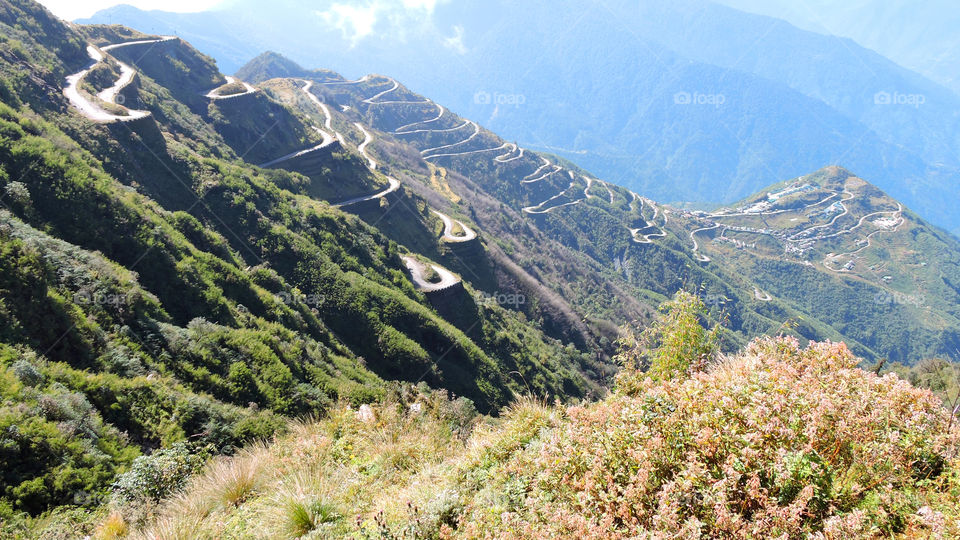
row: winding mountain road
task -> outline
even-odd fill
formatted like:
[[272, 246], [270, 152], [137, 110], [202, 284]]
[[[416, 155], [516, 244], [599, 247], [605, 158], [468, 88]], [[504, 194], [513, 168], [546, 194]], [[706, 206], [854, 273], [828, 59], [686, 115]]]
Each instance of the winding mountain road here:
[[363, 100], [362, 102], [366, 104], [373, 105], [405, 104], [422, 104], [431, 103], [431, 100], [427, 99], [415, 101], [404, 100], [382, 101], [375, 101], [383, 96], [399, 89], [399, 83], [395, 79], [387, 78], [392, 82], [393, 86], [386, 90], [382, 91], [371, 97]]
[[709, 227], [704, 227], [691, 231], [689, 236], [693, 244], [693, 248], [691, 252], [697, 261], [702, 262], [711, 262], [711, 258], [698, 252], [699, 248], [699, 244], [695, 237], [696, 233], [715, 229], [721, 226], [720, 224], [715, 224]]
[[483, 153], [497, 151], [504, 149], [506, 146], [506, 144], [496, 148], [492, 148], [473, 150], [469, 151], [448, 153], [434, 154], [430, 156], [427, 156], [423, 159], [429, 159], [443, 157], [451, 157], [460, 156]]
[[540, 203], [534, 206], [524, 207], [522, 211], [528, 214], [547, 214], [559, 208], [578, 204], [585, 199], [580, 199], [561, 204], [544, 209], [541, 207], [561, 197], [565, 196], [566, 192], [574, 188], [575, 180], [572, 180], [568, 187], [559, 193]]
[[[522, 184], [530, 184], [538, 182], [562, 171], [562, 167], [547, 162], [547, 165], [541, 167], [531, 175], [520, 180]], [[537, 172], [549, 167], [553, 167], [551, 171], [542, 173], [535, 177], [532, 176], [537, 174]]]
[[333, 133], [336, 139], [342, 143], [343, 139], [342, 135], [338, 132], [334, 131], [332, 127], [332, 116], [328, 107], [326, 104], [310, 91], [314, 83], [313, 81], [309, 81], [304, 79], [299, 80], [305, 84], [301, 89], [307, 96], [324, 114], [324, 128], [328, 131]]
[[772, 300], [772, 297], [767, 293], [762, 291], [754, 285], [753, 289], [755, 298], [763, 302], [768, 302]]
[[368, 132], [360, 122], [355, 122], [355, 127], [360, 130], [364, 137], [364, 139], [358, 147], [358, 150], [363, 157], [368, 161], [368, 168], [372, 170], [376, 170], [378, 163], [369, 156], [366, 151], [366, 147], [374, 140], [372, 134]]
[[[504, 154], [495, 157], [494, 160], [499, 163], [507, 163], [516, 160], [521, 159], [524, 155], [524, 149], [519, 147], [515, 144], [511, 143], [505, 143], [512, 147], [509, 151]], [[516, 156], [508, 157], [517, 152], [518, 152]]]
[[464, 121], [463, 123], [451, 128], [437, 129], [424, 129], [412, 130], [400, 132], [394, 132], [395, 135], [404, 135], [420, 133], [443, 133], [456, 131], [461, 129], [470, 125], [470, 121]]
[[241, 82], [245, 90], [242, 92], [226, 95], [222, 95], [218, 92], [223, 88], [234, 83], [238, 82], [237, 79], [231, 76], [225, 76], [227, 83], [209, 91], [205, 96], [206, 97], [213, 100], [224, 100], [233, 99], [252, 94], [258, 91], [257, 89], [251, 85], [245, 82]]
[[[334, 207], [341, 208], [359, 203], [382, 198], [389, 194], [398, 190], [401, 185], [399, 181], [393, 177], [387, 176], [389, 185], [385, 190], [372, 194], [358, 197], [333, 205]], [[379, 164], [366, 153], [366, 147], [373, 141], [373, 137], [371, 133], [367, 131], [361, 123], [357, 122], [354, 125], [363, 133], [365, 138], [358, 148], [358, 150], [361, 154], [368, 162], [368, 167], [371, 171], [375, 171]]]
[[898, 210], [894, 211], [879, 211], [863, 216], [854, 227], [842, 232], [848, 233], [861, 226], [865, 220], [871, 216], [876, 215], [890, 213], [896, 218], [896, 223], [892, 229], [879, 229], [868, 234], [865, 238], [865, 244], [859, 248], [851, 252], [826, 256], [823, 261], [823, 266], [829, 270], [836, 273], [844, 273], [848, 271], [844, 269], [835, 269], [830, 266], [830, 262], [834, 259], [842, 257], [851, 257], [852, 261], [854, 256], [872, 245], [872, 237], [880, 233], [895, 233], [905, 221], [902, 215], [903, 205], [898, 202]]
[[128, 121], [150, 116], [150, 112], [126, 108], [117, 102], [118, 94], [135, 79], [137, 72], [132, 66], [113, 58], [120, 68], [121, 75], [112, 86], [98, 93], [96, 97], [106, 103], [122, 108], [127, 114], [119, 115], [108, 112], [94, 102], [90, 100], [80, 91], [79, 87], [87, 74], [99, 64], [107, 60], [103, 53], [123, 47], [135, 45], [159, 43], [176, 39], [174, 36], [165, 36], [158, 39], [132, 41], [105, 46], [99, 49], [91, 45], [87, 45], [87, 52], [92, 62], [86, 69], [66, 77], [66, 85], [63, 90], [63, 94], [74, 107], [85, 117], [95, 122], [106, 123]]
[[348, 85], [359, 84], [367, 81], [372, 78], [372, 75], [368, 74], [359, 79], [351, 81], [347, 80], [343, 81], [335, 81], [319, 82], [318, 84], [327, 86], [342, 85]]
[[421, 155], [425, 159], [432, 157], [427, 155], [428, 153], [440, 150], [444, 150], [465, 144], [475, 138], [480, 134], [480, 129], [478, 125], [471, 121], [467, 120], [466, 123], [472, 126], [474, 129], [473, 133], [463, 140], [453, 143], [430, 148], [420, 151]]
[[[640, 205], [638, 211], [640, 217], [644, 222], [646, 226], [639, 228], [628, 228], [634, 242], [643, 244], [652, 243], [654, 238], [662, 238], [666, 237], [666, 233], [664, 229], [656, 225], [655, 221], [659, 213], [658, 207], [650, 201], [648, 201], [636, 193], [631, 191], [632, 199], [630, 205], [632, 209], [638, 201]], [[642, 217], [642, 213], [644, 204], [648, 204], [654, 208], [654, 217], [649, 221]], [[640, 231], [650, 227], [656, 227], [660, 232], [648, 234], [640, 234]]]
[[[444, 225], [443, 240], [448, 242], [457, 243], [470, 241], [476, 238], [477, 234], [465, 224], [459, 220], [455, 220], [444, 214], [431, 208], [431, 212], [440, 218]], [[459, 225], [463, 232], [462, 236], [453, 235], [455, 225]]]
[[325, 131], [314, 126], [313, 128], [320, 134], [323, 139], [321, 143], [312, 147], [291, 153], [263, 164], [259, 165], [262, 168], [268, 168], [289, 160], [314, 152], [321, 150], [336, 142], [335, 138]]
[[[414, 122], [400, 127], [393, 131], [394, 134], [399, 134], [423, 132], [434, 131], [446, 131], [444, 130], [427, 130], [405, 131], [410, 127], [422, 125], [439, 121], [445, 113], [445, 108], [437, 103], [439, 111], [438, 115], [434, 118], [427, 120]], [[458, 128], [468, 124], [468, 122], [463, 122], [465, 123], [458, 127]]]
[[389, 187], [382, 191], [369, 195], [353, 198], [343, 202], [332, 205], [337, 208], [341, 208], [353, 205], [359, 203], [382, 198], [387, 195], [396, 191], [400, 188], [400, 182], [392, 177], [386, 177], [389, 183]]
[[456, 276], [448, 270], [436, 264], [430, 264], [431, 268], [440, 276], [440, 281], [436, 282], [429, 281], [424, 277], [426, 266], [411, 256], [403, 256], [402, 259], [410, 274], [412, 280], [418, 289], [424, 292], [431, 292], [445, 289], [460, 283], [460, 278]]

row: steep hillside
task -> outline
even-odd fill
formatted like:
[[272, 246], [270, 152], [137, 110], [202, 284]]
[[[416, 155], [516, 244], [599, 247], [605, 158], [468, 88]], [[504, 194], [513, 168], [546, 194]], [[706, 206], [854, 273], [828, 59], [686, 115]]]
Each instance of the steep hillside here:
[[880, 352], [889, 359], [908, 363], [912, 358], [954, 354], [960, 345], [960, 290], [955, 286], [960, 275], [960, 245], [952, 235], [931, 226], [871, 184], [842, 169], [831, 167], [810, 175], [777, 184], [732, 206], [709, 212], [678, 212], [674, 226], [679, 234], [686, 233], [698, 259], [748, 274], [756, 281], [755, 297], [768, 301], [774, 295]]
[[[409, 91], [392, 78], [372, 75], [351, 82], [328, 72], [309, 72], [272, 53], [260, 57], [242, 72], [280, 97], [288, 92], [271, 79], [275, 72], [315, 78], [311, 90], [347, 129], [353, 120], [378, 131], [367, 148], [425, 198], [437, 198], [443, 182], [454, 186], [462, 205], [483, 232], [492, 234], [503, 251], [519, 255], [525, 270], [540, 277], [579, 311], [618, 324], [631, 318], [633, 307], [623, 299], [626, 295], [654, 305], [680, 287], [699, 289], [718, 315], [728, 317], [732, 343], [744, 343], [749, 336], [778, 331], [788, 320], [805, 339], [845, 339], [863, 357], [913, 363], [924, 357], [953, 354], [958, 342], [957, 282], [960, 244], [950, 235], [931, 226], [873, 186], [836, 167], [790, 182], [809, 187], [756, 211], [691, 212], [670, 207], [603, 180], [553, 156], [518, 147], [432, 101]], [[745, 209], [787, 187], [777, 185], [738, 204]], [[595, 269], [605, 281], [593, 281], [583, 269]], [[728, 240], [733, 240], [722, 256], [710, 255]], [[857, 271], [841, 268], [857, 256]], [[538, 256], [548, 245], [555, 254], [548, 259]], [[741, 240], [751, 248], [735, 249]], [[318, 106], [301, 101], [309, 110]]]
[[[393, 205], [405, 205], [432, 216], [422, 200], [400, 188], [388, 198], [371, 195], [330, 204], [312, 197], [322, 184], [353, 182], [355, 191], [395, 184], [362, 154], [333, 143], [311, 119], [240, 81], [229, 81], [214, 70], [212, 61], [178, 39], [143, 35], [121, 28], [71, 28], [27, 0], [0, 2], [0, 72], [5, 74], [0, 115], [0, 371], [0, 515], [5, 537], [35, 517], [67, 504], [96, 508], [115, 478], [139, 455], [183, 443], [192, 450], [218, 454], [284, 429], [287, 417], [319, 415], [338, 402], [358, 404], [377, 400], [402, 381], [419, 382], [463, 397], [469, 407], [492, 413], [528, 392], [564, 400], [603, 393], [598, 383], [612, 371], [594, 342], [577, 349], [549, 336], [506, 303], [488, 302], [466, 275], [441, 288], [431, 276], [409, 271], [406, 261], [415, 256], [425, 261], [446, 247], [440, 233], [429, 229], [419, 243], [433, 251], [416, 254], [344, 210], [372, 202], [366, 212], [389, 214]], [[254, 166], [261, 160], [295, 159], [310, 154], [310, 175]], [[198, 70], [175, 84], [175, 71], [184, 65]]]
[[[682, 538], [906, 538], [953, 537], [960, 533], [957, 445], [960, 432], [935, 397], [890, 375], [881, 377], [854, 367], [856, 361], [842, 345], [823, 343], [804, 349], [789, 339], [756, 341], [742, 354], [724, 359], [705, 372], [663, 381], [643, 380], [638, 388], [626, 387], [599, 403], [569, 408], [526, 401], [516, 405], [499, 421], [471, 424], [437, 402], [406, 395], [368, 411], [341, 409], [321, 422], [301, 425], [271, 446], [249, 450], [232, 459], [219, 460], [191, 482], [184, 494], [168, 501], [146, 527], [131, 526], [133, 538], [266, 536], [271, 538], [322, 537], [399, 538], [633, 538], [666, 535]], [[118, 510], [100, 530], [125, 528], [136, 516]]]

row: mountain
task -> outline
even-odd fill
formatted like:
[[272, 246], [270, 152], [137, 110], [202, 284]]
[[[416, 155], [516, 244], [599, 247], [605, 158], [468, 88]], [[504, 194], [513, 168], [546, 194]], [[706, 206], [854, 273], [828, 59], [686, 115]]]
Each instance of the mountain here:
[[[602, 398], [618, 372], [613, 357], [629, 335], [622, 328], [655, 322], [655, 307], [682, 289], [696, 292], [710, 308], [703, 320], [724, 322], [722, 348], [731, 353], [760, 335], [781, 335], [797, 342], [845, 341], [864, 363], [887, 359], [907, 364], [952, 353], [958, 342], [960, 251], [957, 240], [849, 171], [834, 167], [772, 186], [726, 209], [697, 213], [653, 201], [551, 154], [520, 146], [381, 74], [349, 80], [329, 69], [306, 69], [275, 53], [266, 53], [230, 77], [183, 39], [109, 25], [68, 25], [30, 0], [0, 0], [0, 350], [0, 528], [4, 537], [74, 537], [125, 496], [156, 503], [210, 459], [297, 428], [292, 419], [357, 414], [388, 400], [432, 400], [449, 420], [497, 413], [524, 397], [563, 404]], [[399, 454], [389, 467], [364, 471], [392, 471], [417, 457]]]
[[[372, 25], [358, 33], [359, 15], [337, 11], [335, 3], [306, 7], [292, 1], [270, 9], [237, 0], [215, 12], [218, 23], [204, 33], [190, 16], [120, 9], [100, 13], [88, 21], [146, 25], [164, 33], [187, 31], [202, 49], [217, 53], [229, 42], [234, 49], [244, 47], [250, 57], [267, 48], [306, 64], [323, 57], [325, 66], [353, 77], [372, 71], [387, 73], [512, 140], [559, 154], [604, 177], [664, 202], [730, 203], [761, 189], [770, 179], [795, 177], [830, 163], [856, 171], [939, 225], [956, 232], [960, 222], [949, 202], [957, 196], [960, 96], [850, 41], [798, 29], [780, 20], [749, 14], [700, 0], [679, 2], [615, 2], [512, 6], [476, 2], [440, 3], [429, 13], [385, 1], [370, 13]], [[221, 57], [232, 67], [239, 55], [224, 51]], [[429, 63], [408, 61], [412, 58], [431, 58]], [[533, 58], [516, 51], [539, 51]], [[243, 43], [229, 35], [244, 35]]]
[[[2, 93], [0, 154], [3, 208], [0, 212], [0, 318], [2, 519], [43, 513], [62, 504], [94, 504], [139, 454], [183, 440], [221, 453], [284, 428], [287, 417], [318, 415], [337, 402], [365, 403], [417, 382], [455, 394], [480, 411], [495, 412], [525, 391], [566, 400], [603, 392], [599, 382], [613, 370], [592, 336], [556, 338], [509, 306], [509, 289], [495, 290], [493, 302], [458, 276], [438, 284], [433, 271], [410, 271], [412, 264], [441, 268], [428, 258], [449, 249], [424, 201], [403, 189], [376, 196], [394, 182], [297, 112], [241, 82], [225, 79], [208, 59], [180, 39], [144, 35], [119, 27], [69, 27], [31, 1], [0, 2]], [[417, 255], [347, 211], [366, 209], [385, 227], [394, 219], [423, 234]], [[556, 336], [578, 333], [533, 292], [529, 312], [551, 322]], [[244, 159], [263, 159], [260, 154], [313, 166], [312, 176], [255, 166]], [[484, 259], [480, 240], [462, 243], [464, 252]], [[338, 203], [318, 201], [320, 194]]]
[[[718, 209], [712, 212], [693, 212], [664, 205], [599, 178], [557, 157], [518, 147], [385, 76], [371, 75], [351, 82], [327, 71], [309, 71], [274, 53], [266, 53], [238, 72], [282, 101], [290, 102], [290, 86], [278, 86], [274, 74], [317, 79], [311, 90], [327, 106], [367, 126], [377, 144], [370, 148], [382, 161], [421, 178], [407, 184], [425, 198], [436, 197], [435, 171], [440, 166], [448, 182], [454, 172], [463, 179], [462, 187], [449, 183], [470, 208], [470, 219], [514, 253], [520, 253], [537, 275], [562, 284], [557, 288], [579, 311], [622, 322], [629, 313], [617, 308], [623, 295], [570, 288], [571, 275], [553, 270], [530, 250], [526, 231], [519, 235], [515, 220], [502, 221], [506, 212], [524, 214], [534, 237], [537, 229], [589, 262], [617, 275], [606, 278], [625, 293], [654, 305], [682, 286], [701, 288], [719, 315], [725, 312], [731, 329], [747, 336], [773, 331], [789, 318], [799, 321], [801, 336], [822, 340], [838, 330], [861, 357], [899, 361], [948, 354], [960, 343], [957, 281], [960, 244], [955, 237], [923, 221], [903, 204], [845, 169], [831, 167], [774, 185], [735, 205], [745, 209], [795, 184], [806, 186], [799, 195], [789, 194], [757, 212]], [[729, 249], [739, 243], [755, 245], [749, 248]], [[317, 106], [300, 99], [307, 111]]]
[[904, 1], [874, 0], [855, 2], [841, 2], [826, 0], [807, 2], [801, 7], [791, 2], [742, 0], [724, 0], [720, 3], [745, 11], [781, 18], [799, 27], [824, 34], [847, 37], [949, 88], [960, 94], [960, 80], [957, 75], [960, 70], [960, 39], [953, 30], [960, 22], [953, 3], [947, 0], [939, 0], [918, 4]]

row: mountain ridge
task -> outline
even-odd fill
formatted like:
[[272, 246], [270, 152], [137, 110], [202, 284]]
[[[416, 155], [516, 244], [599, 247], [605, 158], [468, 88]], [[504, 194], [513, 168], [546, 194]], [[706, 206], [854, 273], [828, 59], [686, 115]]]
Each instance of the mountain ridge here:
[[[827, 164], [844, 165], [871, 179], [934, 222], [956, 233], [958, 225], [944, 200], [953, 197], [958, 173], [956, 95], [848, 41], [837, 47], [837, 39], [799, 30], [789, 24], [694, 0], [679, 4], [608, 2], [585, 14], [583, 5], [552, 9], [527, 6], [513, 18], [493, 18], [497, 8], [462, 3], [454, 10], [441, 5], [422, 23], [428, 44], [423, 51], [412, 41], [393, 38], [388, 20], [377, 18], [377, 31], [353, 43], [334, 27], [329, 41], [295, 46], [288, 41], [309, 21], [315, 23], [310, 32], [329, 24], [311, 12], [288, 24], [284, 37], [251, 27], [247, 59], [266, 49], [280, 50], [304, 62], [323, 56], [328, 66], [359, 77], [361, 70], [385, 71], [508, 137], [545, 150], [568, 149], [563, 155], [600, 175], [666, 202], [686, 201], [728, 203], [747, 195], [774, 179], [801, 175]], [[677, 95], [724, 97], [719, 107], [674, 103]], [[459, 52], [445, 45], [449, 27], [462, 27], [465, 47]], [[431, 70], [404, 67], [403, 57], [433, 57]], [[740, 30], [717, 44], [717, 29], [729, 23]], [[500, 105], [475, 98], [487, 94], [524, 103]], [[470, 92], [436, 84], [438, 72], [443, 80], [455, 79]], [[216, 15], [223, 21], [245, 24], [235, 13], [225, 9]], [[900, 96], [920, 96], [925, 102], [918, 107], [900, 104]], [[595, 31], [618, 36], [615, 44], [589, 38]], [[571, 29], [563, 40], [553, 40], [551, 29], [568, 25]], [[544, 51], [534, 59], [512, 54], [513, 49]], [[804, 54], [787, 46], [795, 41], [818, 54]], [[790, 75], [785, 66], [803, 69], [803, 76]], [[125, 14], [116, 20], [140, 21], [135, 15]], [[184, 17], [161, 28], [172, 31]], [[652, 182], [651, 178], [668, 178], [670, 182]], [[517, 21], [536, 21], [529, 28]]]
[[[330, 87], [319, 82], [317, 88], [323, 90], [322, 99], [353, 111], [380, 130], [378, 140], [398, 138], [420, 150], [425, 160], [471, 178], [476, 170], [484, 179], [483, 184], [502, 201], [513, 200], [513, 206], [542, 225], [541, 219], [548, 219], [546, 230], [564, 231], [559, 240], [569, 246], [587, 252], [595, 260], [609, 265], [610, 259], [621, 263], [630, 256], [608, 251], [612, 248], [611, 238], [600, 239], [589, 234], [583, 235], [586, 244], [571, 240], [579, 234], [571, 232], [577, 218], [538, 218], [566, 208], [594, 208], [594, 201], [609, 199], [606, 219], [622, 231], [615, 235], [633, 239], [634, 243], [649, 244], [651, 239], [663, 239], [669, 230], [684, 257], [704, 263], [686, 238], [695, 227], [692, 213], [666, 205], [662, 218], [660, 204], [603, 181], [566, 162], [522, 150], [421, 96], [411, 94], [390, 77], [369, 75], [344, 85], [344, 78], [323, 71], [322, 79], [336, 82]], [[254, 60], [243, 74], [270, 86], [269, 60], [280, 58], [272, 54]], [[663, 221], [667, 213], [679, 217], [686, 229], [674, 230]], [[940, 232], [921, 222], [922, 228], [935, 232], [934, 237], [951, 245], [957, 244], [948, 233]], [[722, 272], [728, 282], [739, 281], [734, 276], [742, 273], [736, 265], [728, 265]], [[935, 309], [954, 313], [947, 320], [955, 320], [956, 314], [948, 298]], [[948, 353], [956, 338], [948, 332], [943, 338], [943, 351]], [[820, 305], [817, 318], [829, 315], [829, 307]], [[749, 296], [763, 298], [765, 293], [754, 293], [754, 287], [746, 286]], [[851, 177], [851, 173], [834, 168], [833, 175]], [[860, 349], [858, 353], [870, 357], [881, 353]], [[384, 92], [397, 92], [408, 97], [399, 100]], [[875, 281], [869, 286], [884, 291], [885, 285]], [[485, 164], [492, 160], [498, 171], [493, 173]], [[308, 70], [298, 69], [298, 76], [307, 76]], [[503, 184], [503, 180], [511, 177], [516, 184]], [[414, 129], [407, 127], [411, 120], [417, 120]], [[595, 216], [580, 223], [597, 222]], [[913, 293], [895, 293], [902, 296], [918, 296]], [[284, 58], [283, 70], [291, 66]], [[955, 269], [955, 261], [949, 264], [952, 273]], [[826, 268], [820, 267], [819, 273], [826, 273]], [[835, 325], [838, 317], [830, 316]], [[876, 314], [882, 305], [870, 312]], [[848, 284], [839, 287], [860, 287]], [[948, 287], [943, 294], [952, 294]], [[512, 172], [522, 166], [522, 172]]]

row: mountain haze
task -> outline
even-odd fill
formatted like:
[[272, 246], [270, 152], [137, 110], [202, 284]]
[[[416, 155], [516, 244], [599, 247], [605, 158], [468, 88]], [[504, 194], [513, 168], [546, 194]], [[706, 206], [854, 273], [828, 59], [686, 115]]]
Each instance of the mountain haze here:
[[[780, 20], [745, 13], [700, 0], [666, 4], [658, 2], [605, 2], [588, 8], [580, 3], [505, 5], [471, 1], [437, 5], [430, 14], [385, 2], [370, 32], [358, 35], [351, 23], [326, 4], [306, 8], [294, 1], [272, 10], [238, 1], [206, 14], [185, 15], [117, 8], [97, 14], [90, 22], [117, 22], [165, 33], [183, 32], [229, 67], [240, 66], [242, 48], [248, 59], [265, 49], [276, 50], [304, 64], [325, 57], [325, 66], [355, 78], [367, 72], [387, 73], [515, 141], [558, 153], [601, 175], [659, 200], [725, 204], [746, 196], [775, 179], [801, 175], [826, 164], [840, 165], [859, 172], [939, 225], [955, 231], [960, 225], [947, 201], [957, 197], [960, 145], [960, 96], [851, 42], [800, 30]], [[406, 62], [408, 58], [430, 58], [430, 63]], [[326, 39], [307, 39], [320, 31]], [[534, 57], [517, 51], [539, 51]]]

